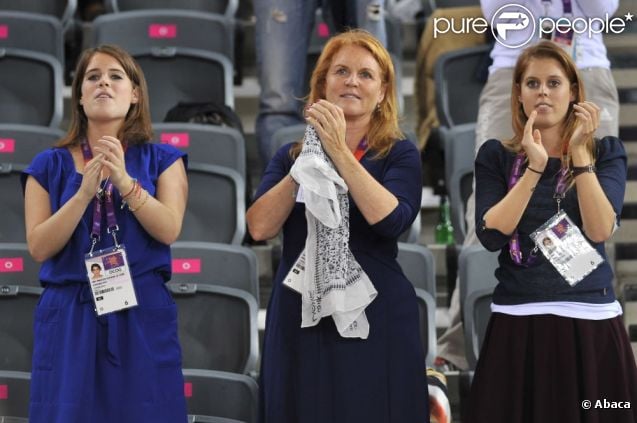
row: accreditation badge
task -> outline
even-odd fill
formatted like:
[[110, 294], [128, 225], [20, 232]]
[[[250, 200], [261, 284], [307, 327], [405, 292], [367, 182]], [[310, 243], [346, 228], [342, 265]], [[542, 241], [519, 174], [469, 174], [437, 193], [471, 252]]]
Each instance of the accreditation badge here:
[[138, 304], [124, 246], [121, 245], [93, 252], [85, 255], [85, 264], [96, 311], [98, 316], [134, 307]]
[[556, 214], [530, 235], [537, 247], [570, 285], [574, 286], [595, 269], [605, 260], [590, 244], [584, 237], [579, 229], [563, 210]]

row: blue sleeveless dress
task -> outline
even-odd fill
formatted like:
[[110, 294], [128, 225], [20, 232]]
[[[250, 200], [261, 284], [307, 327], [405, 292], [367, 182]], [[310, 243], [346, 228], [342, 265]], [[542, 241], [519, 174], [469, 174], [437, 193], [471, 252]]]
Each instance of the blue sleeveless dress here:
[[[120, 209], [121, 195], [113, 189], [119, 242], [125, 245], [139, 305], [134, 308], [98, 317], [95, 312], [83, 258], [90, 248], [90, 233], [93, 216], [93, 202], [89, 205], [67, 245], [56, 255], [43, 263], [40, 273], [40, 282], [46, 288], [35, 311], [34, 340], [30, 406], [30, 423], [69, 423], [186, 422], [187, 418], [181, 369], [181, 351], [178, 339], [176, 306], [164, 283], [171, 277], [171, 259], [169, 246], [156, 241], [142, 227], [130, 211]], [[67, 148], [53, 148], [38, 154], [23, 175], [23, 185], [30, 174], [49, 193], [52, 214], [61, 208], [79, 189], [83, 176], [76, 172], [72, 156]], [[180, 158], [186, 162], [185, 154], [171, 146], [156, 144], [129, 146], [125, 154], [127, 170], [151, 195], [155, 195], [157, 181], [162, 172]], [[109, 234], [103, 233], [95, 249], [109, 248], [115, 243]]]

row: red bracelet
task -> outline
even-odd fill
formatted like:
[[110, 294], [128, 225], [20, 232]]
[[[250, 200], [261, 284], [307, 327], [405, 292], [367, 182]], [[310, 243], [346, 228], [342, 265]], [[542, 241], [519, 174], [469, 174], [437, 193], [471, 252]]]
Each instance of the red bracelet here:
[[121, 197], [122, 199], [123, 200], [130, 196], [133, 192], [138, 184], [136, 178], [132, 178], [133, 184], [129, 192]]

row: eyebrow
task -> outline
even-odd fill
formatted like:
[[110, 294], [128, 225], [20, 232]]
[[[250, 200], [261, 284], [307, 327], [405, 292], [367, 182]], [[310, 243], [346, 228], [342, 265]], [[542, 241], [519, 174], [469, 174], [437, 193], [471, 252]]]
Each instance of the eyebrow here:
[[[116, 72], [125, 73], [124, 70], [117, 68], [109, 68], [108, 71], [112, 71]], [[101, 70], [98, 68], [93, 68], [88, 70], [87, 69], [86, 73], [97, 72]]]
[[[564, 76], [562, 75], [555, 74], [553, 75], [549, 75], [548, 78], [564, 78]], [[525, 79], [534, 78], [538, 79], [539, 77], [532, 75], [530, 75], [525, 78]]]

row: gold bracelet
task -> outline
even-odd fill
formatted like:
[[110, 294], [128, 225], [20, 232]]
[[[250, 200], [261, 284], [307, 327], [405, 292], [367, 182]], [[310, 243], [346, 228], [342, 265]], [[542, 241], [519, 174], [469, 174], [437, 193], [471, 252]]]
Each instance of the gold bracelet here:
[[129, 203], [128, 205], [129, 211], [134, 212], [135, 212], [142, 208], [146, 203], [150, 195], [148, 191], [146, 190], [143, 191], [147, 194], [146, 195], [143, 201], [135, 208], [132, 208]]

